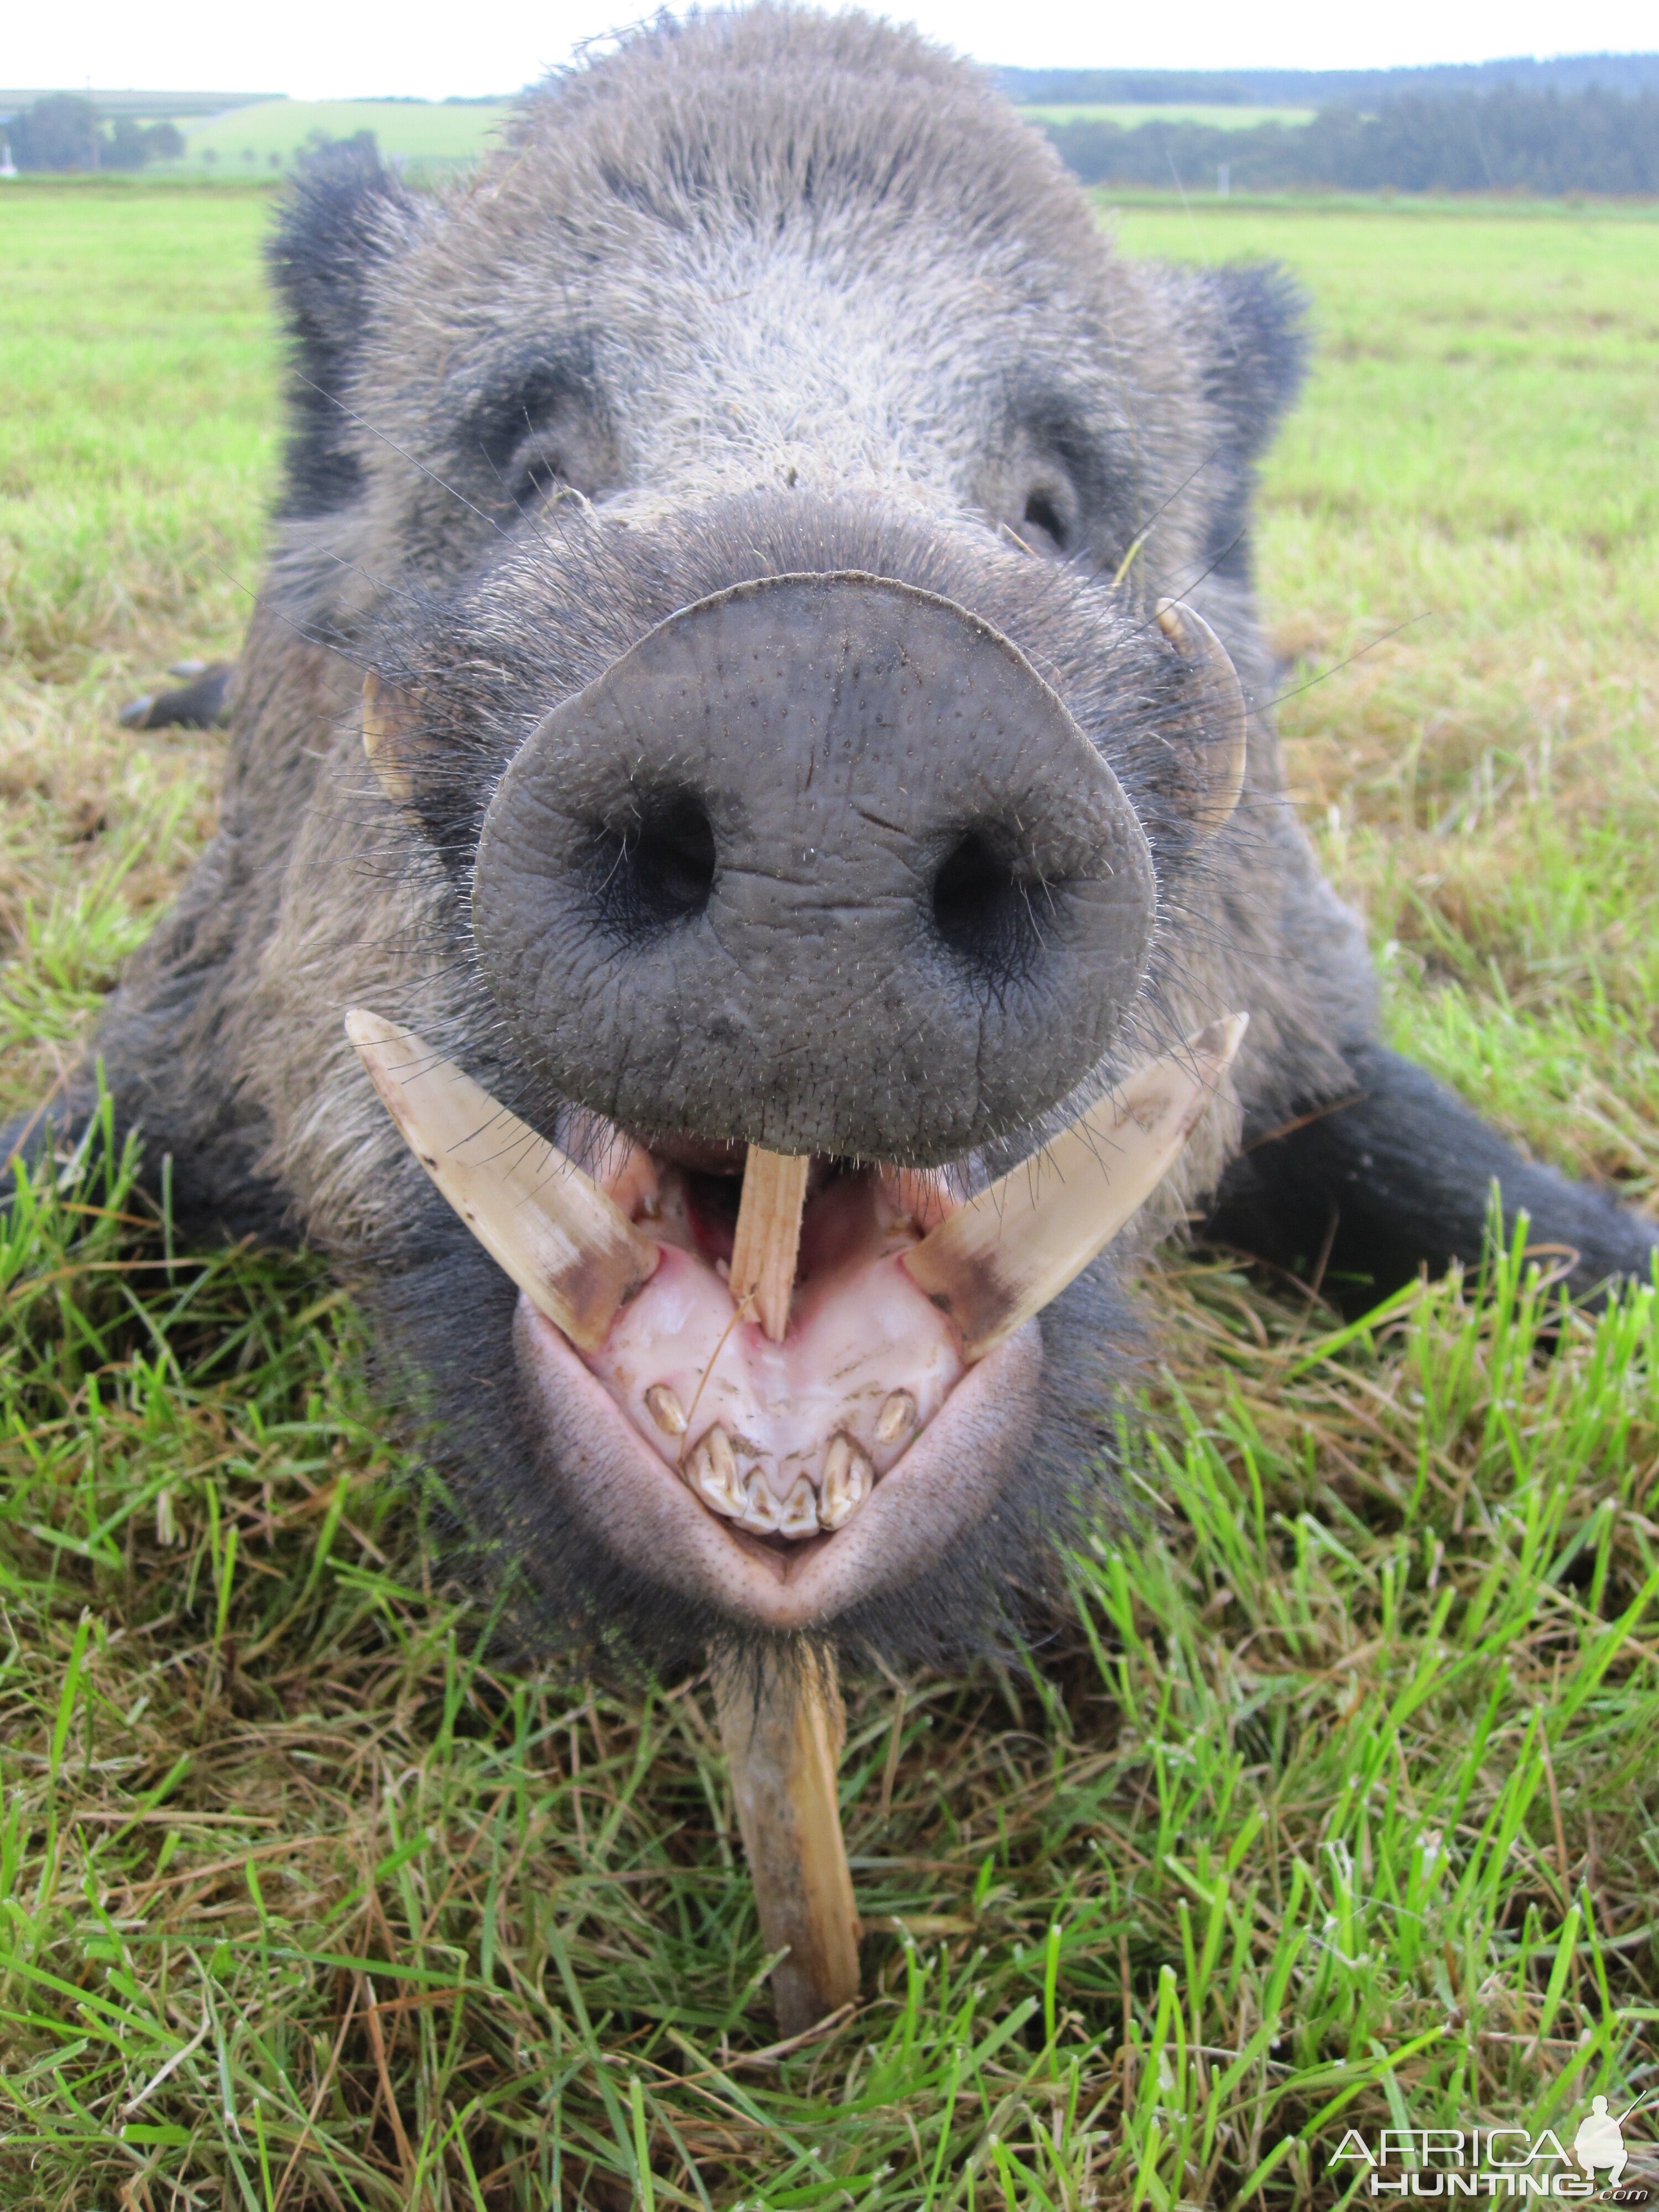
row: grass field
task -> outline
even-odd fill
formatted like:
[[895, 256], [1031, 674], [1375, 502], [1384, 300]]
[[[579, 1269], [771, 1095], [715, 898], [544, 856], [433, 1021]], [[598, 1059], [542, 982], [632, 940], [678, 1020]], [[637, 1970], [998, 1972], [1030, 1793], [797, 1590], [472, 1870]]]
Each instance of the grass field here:
[[[174, 1251], [96, 1146], [80, 1179], [35, 1191], [3, 1221], [0, 1545], [0, 2199], [11, 2212], [670, 2207], [1285, 2208], [1372, 2201], [1344, 2131], [1508, 2124], [1568, 2141], [1592, 2093], [1622, 2108], [1659, 2078], [1659, 1298], [1562, 1323], [1507, 1261], [1485, 1303], [1423, 1285], [1357, 1330], [1207, 1258], [1170, 1261], [1153, 1286], [1170, 1357], [1130, 1455], [1147, 1540], [1098, 1538], [1029, 1674], [854, 1685], [843, 1802], [867, 1945], [862, 2008], [795, 2051], [776, 2051], [707, 1683], [624, 1702], [503, 1657], [434, 1544], [360, 1379], [353, 1310], [305, 1260]], [[1382, 957], [1391, 1031], [1543, 1154], [1659, 1198], [1659, 793], [1656, 793], [1659, 222], [1217, 207], [1127, 210], [1119, 228], [1133, 252], [1284, 257], [1312, 293], [1322, 349], [1308, 400], [1266, 471], [1263, 597], [1289, 672], [1282, 712], [1299, 803]], [[255, 195], [28, 190], [0, 230], [0, 1104], [36, 1098], [72, 1056], [111, 975], [177, 881], [210, 821], [219, 741], [116, 732], [111, 710], [175, 656], [233, 650], [254, 580], [276, 447], [274, 332], [258, 278]]]
[[289, 167], [314, 131], [341, 140], [365, 129], [373, 132], [383, 158], [401, 161], [457, 161], [477, 158], [486, 149], [491, 133], [508, 111], [505, 102], [391, 100], [301, 100], [277, 99], [260, 102], [183, 126], [187, 151], [179, 168], [189, 169], [211, 163], [228, 173], [270, 168], [274, 155], [277, 165]]

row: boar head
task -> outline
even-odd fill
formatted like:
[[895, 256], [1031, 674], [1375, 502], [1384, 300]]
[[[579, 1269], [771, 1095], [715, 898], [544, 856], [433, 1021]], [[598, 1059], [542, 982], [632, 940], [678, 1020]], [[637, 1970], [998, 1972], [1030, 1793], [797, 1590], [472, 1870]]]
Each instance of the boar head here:
[[[1256, 1101], [1307, 1090], [1338, 1023], [1282, 979], [1287, 916], [1351, 940], [1281, 807], [1243, 542], [1251, 461], [1298, 373], [1295, 304], [1272, 271], [1197, 276], [1122, 263], [1042, 139], [948, 57], [870, 20], [763, 8], [641, 33], [525, 100], [503, 144], [462, 187], [422, 198], [363, 161], [317, 170], [293, 199], [274, 252], [296, 342], [293, 434], [276, 562], [238, 689], [238, 744], [216, 883], [242, 901], [244, 994], [219, 1032], [264, 1188], [372, 1287], [388, 1361], [475, 1526], [522, 1569], [548, 1634], [580, 1636], [616, 1661], [665, 1664], [714, 1643], [802, 1635], [911, 1658], [993, 1641], [1100, 1492], [1119, 1370], [1133, 1347], [1120, 1243], [974, 1343], [912, 1255], [919, 1240], [1069, 1127], [1095, 1141], [1133, 1071], [1240, 1008], [1254, 1023], [1233, 1078]], [[796, 1166], [799, 1271], [776, 1329], [733, 1304], [730, 1274], [748, 1148]], [[501, 1264], [523, 1208], [563, 1182], [548, 1217], [580, 1283], [564, 1307], [523, 1293]], [[1224, 1049], [1210, 1067], [1219, 1099], [1145, 1224], [1166, 1227], [1213, 1181], [1238, 1120]], [[1082, 1218], [1109, 1210], [1113, 1146], [1099, 1143], [1066, 1188]], [[339, 1026], [362, 1008], [357, 1033], [410, 1139], [404, 1144]], [[422, 1151], [471, 1179], [450, 1205], [421, 1171]]]

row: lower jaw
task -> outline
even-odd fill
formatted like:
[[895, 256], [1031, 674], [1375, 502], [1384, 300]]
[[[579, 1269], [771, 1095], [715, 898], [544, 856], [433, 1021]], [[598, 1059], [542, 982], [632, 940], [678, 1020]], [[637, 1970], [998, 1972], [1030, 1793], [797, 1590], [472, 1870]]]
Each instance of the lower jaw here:
[[611, 1553], [647, 1579], [714, 1610], [737, 1626], [773, 1634], [824, 1630], [863, 1603], [936, 1571], [956, 1543], [993, 1512], [1024, 1459], [1036, 1430], [1042, 1357], [1039, 1325], [1029, 1322], [969, 1370], [938, 1412], [843, 1528], [779, 1549], [713, 1516], [641, 1436], [562, 1335], [521, 1295], [514, 1322], [515, 1358], [528, 1389], [544, 1449], [570, 1504]]

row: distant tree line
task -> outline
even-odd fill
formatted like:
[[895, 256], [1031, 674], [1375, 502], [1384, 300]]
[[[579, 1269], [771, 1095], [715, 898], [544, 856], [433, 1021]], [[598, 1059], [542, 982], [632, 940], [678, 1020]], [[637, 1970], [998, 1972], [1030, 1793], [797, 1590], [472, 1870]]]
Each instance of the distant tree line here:
[[1576, 192], [1627, 196], [1659, 195], [1659, 94], [1621, 97], [1595, 87], [1568, 95], [1504, 88], [1480, 96], [1397, 97], [1369, 115], [1348, 106], [1326, 106], [1306, 125], [1266, 124], [1238, 130], [1156, 120], [1127, 129], [1103, 120], [1048, 125], [1049, 134], [1067, 165], [1085, 182], [1210, 188], [1224, 164], [1231, 190], [1329, 189], [1424, 192], [1521, 191], [1554, 196]]
[[1340, 104], [1372, 111], [1401, 96], [1467, 96], [1506, 87], [1523, 91], [1573, 93], [1592, 86], [1626, 95], [1659, 89], [1659, 52], [1498, 58], [1484, 63], [1361, 70], [1243, 70], [1231, 71], [999, 69], [994, 74], [1006, 97], [1029, 105], [1260, 105], [1318, 109]]
[[137, 170], [153, 161], [180, 158], [185, 150], [184, 137], [171, 122], [146, 125], [125, 115], [105, 125], [91, 100], [71, 94], [52, 94], [38, 100], [0, 125], [0, 136], [8, 140], [15, 164], [21, 170], [49, 171]]
[[[111, 123], [100, 116], [94, 101], [75, 94], [52, 94], [0, 121], [0, 139], [9, 143], [15, 164], [21, 170], [60, 172], [135, 171], [152, 161], [182, 159], [187, 151], [185, 138], [172, 123], [142, 124], [130, 116], [118, 116]], [[375, 158], [378, 146], [374, 131], [364, 129], [337, 141], [325, 130], [313, 129], [291, 158], [301, 172], [343, 151], [349, 158]], [[248, 148], [241, 157], [250, 166], [261, 159], [272, 169], [283, 167], [283, 154], [274, 150], [262, 157]], [[202, 162], [212, 168], [221, 161], [218, 149], [210, 146], [201, 152]]]

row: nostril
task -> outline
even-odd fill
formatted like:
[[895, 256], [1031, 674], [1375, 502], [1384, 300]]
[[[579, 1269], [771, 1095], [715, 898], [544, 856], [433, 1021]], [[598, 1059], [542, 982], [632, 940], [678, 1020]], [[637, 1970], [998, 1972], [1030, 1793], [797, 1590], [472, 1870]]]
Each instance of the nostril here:
[[1031, 888], [981, 830], [969, 829], [949, 852], [934, 878], [932, 909], [939, 934], [951, 951], [982, 974], [1001, 981], [1023, 969], [1040, 944], [1030, 896]]
[[599, 826], [594, 832], [594, 867], [600, 908], [606, 923], [624, 935], [655, 930], [700, 915], [708, 905], [715, 872], [716, 850], [713, 828], [702, 799], [695, 793], [676, 792], [656, 795], [640, 805], [632, 819], [619, 826]]
[[713, 828], [701, 800], [689, 793], [672, 795], [643, 815], [632, 854], [633, 874], [640, 899], [669, 920], [701, 914], [708, 903], [715, 872], [716, 854]]

